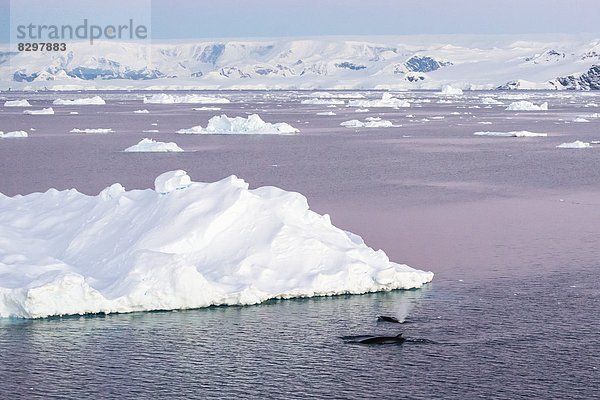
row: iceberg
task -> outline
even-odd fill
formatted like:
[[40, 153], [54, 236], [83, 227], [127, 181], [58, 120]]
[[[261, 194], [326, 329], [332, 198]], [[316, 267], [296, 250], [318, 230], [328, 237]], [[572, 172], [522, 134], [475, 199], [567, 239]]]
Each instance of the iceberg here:
[[231, 118], [224, 114], [212, 117], [208, 122], [207, 127], [197, 126], [187, 129], [180, 129], [175, 133], [182, 134], [283, 134], [285, 135], [298, 133], [299, 130], [286, 123], [269, 123], [265, 122], [256, 114], [249, 115], [248, 118], [238, 117]]
[[29, 100], [9, 100], [4, 103], [4, 107], [31, 107], [31, 104], [27, 101]]
[[143, 103], [148, 104], [222, 104], [231, 103], [228, 99], [219, 97], [198, 95], [196, 94], [179, 95], [175, 95], [160, 93], [162, 94], [155, 94], [149, 97], [144, 97]]
[[462, 96], [463, 94], [463, 90], [459, 88], [455, 88], [449, 85], [444, 85], [441, 90], [440, 94], [446, 96]]
[[0, 139], [7, 138], [24, 138], [28, 137], [28, 133], [24, 131], [14, 131], [3, 133], [5, 132], [0, 131]]
[[369, 128], [390, 127], [399, 127], [393, 124], [390, 120], [383, 120], [380, 118], [371, 118], [366, 118], [366, 123], [355, 119], [347, 121], [340, 123], [341, 126], [349, 128]]
[[107, 103], [99, 96], [95, 96], [90, 98], [84, 98], [71, 100], [57, 99], [53, 101], [53, 105], [104, 105]]
[[112, 133], [113, 132], [112, 128], [91, 128], [81, 129], [75, 128], [70, 131], [70, 133], [96, 134]]
[[179, 147], [176, 143], [172, 142], [159, 142], [148, 138], [144, 138], [137, 144], [127, 148], [122, 151], [127, 152], [183, 152], [184, 150]]
[[548, 104], [546, 101], [538, 106], [528, 101], [519, 101], [513, 102], [505, 109], [511, 111], [548, 111]]
[[11, 197], [0, 195], [0, 317], [41, 318], [50, 316], [200, 308], [215, 305], [251, 305], [274, 299], [351, 294], [418, 288], [433, 280], [433, 274], [390, 261], [384, 252], [368, 247], [360, 237], [333, 226], [328, 215], [320, 215], [309, 209], [307, 199], [300, 194], [273, 187], [265, 187], [249, 190], [246, 182], [234, 176], [212, 183], [192, 182], [186, 171], [178, 170], [159, 175], [153, 189], [127, 191], [117, 182], [95, 196], [85, 195], [74, 189], [61, 191], [51, 189], [46, 192]]
[[560, 148], [575, 149], [586, 148], [590, 148], [591, 144], [590, 143], [577, 140], [577, 141], [572, 142], [568, 143], [563, 143], [555, 147]]
[[133, 111], [133, 113], [138, 114], [149, 114], [149, 111], [146, 109], [139, 109], [141, 110], [137, 110]]
[[371, 107], [376, 108], [390, 107], [391, 108], [405, 108], [411, 106], [409, 102], [405, 100], [396, 98], [389, 93], [385, 91], [382, 95], [381, 99], [367, 100], [350, 100], [348, 104], [349, 107], [354, 107], [367, 108]]
[[27, 110], [23, 111], [23, 114], [28, 115], [54, 115], [54, 111], [53, 108], [49, 107], [51, 108], [44, 108], [40, 110]]
[[506, 137], [520, 137], [518, 138], [527, 137], [547, 137], [547, 133], [539, 133], [527, 131], [523, 130], [524, 131], [513, 131], [501, 132], [485, 131], [475, 132], [474, 135], [479, 136], [485, 136]]

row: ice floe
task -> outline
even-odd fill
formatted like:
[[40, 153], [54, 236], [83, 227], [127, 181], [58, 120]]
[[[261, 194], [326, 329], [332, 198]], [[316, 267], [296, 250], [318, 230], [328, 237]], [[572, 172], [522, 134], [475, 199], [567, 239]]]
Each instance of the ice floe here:
[[559, 148], [574, 149], [586, 148], [590, 148], [591, 144], [590, 143], [577, 140], [577, 141], [572, 142], [568, 143], [563, 143], [555, 147]]
[[137, 110], [133, 111], [133, 113], [138, 114], [149, 114], [149, 110], [145, 109], [139, 109], [141, 110]]
[[449, 85], [444, 85], [440, 93], [441, 95], [450, 96], [462, 96], [463, 94], [463, 90], [459, 88], [455, 88]]
[[53, 108], [49, 107], [51, 108], [44, 108], [40, 110], [27, 110], [23, 111], [23, 114], [28, 115], [54, 115], [54, 111]]
[[528, 101], [516, 101], [518, 102], [513, 102], [505, 109], [511, 111], [548, 111], [548, 104], [546, 101], [538, 106]]
[[112, 128], [91, 128], [81, 129], [75, 128], [70, 131], [72, 133], [93, 134], [100, 134], [111, 133], [113, 132]]
[[474, 135], [479, 136], [485, 136], [506, 137], [520, 137], [518, 138], [527, 137], [547, 137], [547, 133], [539, 133], [527, 131], [523, 130], [524, 131], [509, 131], [503, 132], [485, 131], [475, 132]]
[[324, 112], [317, 112], [316, 115], [325, 116], [335, 116], [336, 114], [336, 113], [331, 111], [328, 111]]
[[199, 95], [198, 94], [176, 95], [161, 93], [159, 94], [155, 94], [149, 97], [144, 97], [143, 102], [147, 104], [222, 104], [231, 103], [228, 99], [220, 97]]
[[154, 189], [126, 191], [118, 182], [95, 196], [84, 195], [73, 189], [62, 191], [51, 189], [46, 192], [10, 197], [0, 196], [0, 317], [40, 318], [55, 315], [63, 315], [199, 308], [214, 305], [246, 305], [260, 303], [270, 299], [336, 295], [418, 288], [433, 279], [433, 273], [416, 270], [408, 266], [391, 262], [382, 250], [376, 251], [367, 246], [360, 237], [332, 226], [329, 216], [312, 212], [304, 195], [272, 187], [265, 187], [249, 190], [246, 182], [234, 176], [212, 183], [196, 183], [183, 171], [173, 171], [157, 177]]
[[127, 152], [183, 152], [184, 150], [179, 147], [176, 143], [172, 142], [159, 142], [148, 138], [144, 138], [137, 144], [129, 147], [122, 151]]
[[4, 103], [4, 107], [31, 107], [31, 104], [27, 101], [29, 100], [8, 100]]
[[99, 96], [95, 96], [90, 98], [83, 98], [70, 100], [68, 99], [57, 99], [53, 101], [53, 105], [105, 105], [106, 103], [103, 98]]
[[390, 127], [396, 127], [399, 125], [394, 125], [391, 121], [387, 120], [383, 120], [378, 117], [370, 117], [365, 119], [365, 122], [360, 121], [355, 119], [347, 121], [340, 123], [341, 126], [349, 128], [369, 128]]
[[7, 138], [24, 138], [28, 137], [28, 133], [25, 131], [14, 131], [3, 133], [5, 132], [0, 131], [0, 139]]
[[305, 99], [301, 101], [301, 104], [310, 105], [344, 105], [345, 101], [340, 99], [330, 98], [324, 98], [326, 99], [318, 98], [313, 98], [309, 99]]
[[286, 123], [269, 123], [262, 120], [259, 115], [255, 114], [249, 115], [248, 118], [238, 117], [229, 117], [225, 114], [212, 117], [208, 122], [207, 127], [197, 126], [187, 129], [180, 129], [175, 133], [184, 134], [282, 134], [286, 135], [298, 133], [299, 130]]
[[381, 99], [366, 100], [350, 100], [348, 104], [349, 107], [355, 107], [366, 108], [370, 107], [375, 108], [381, 108], [385, 107], [396, 108], [405, 108], [411, 106], [410, 102], [406, 100], [393, 97], [391, 93], [386, 92], [382, 94]]

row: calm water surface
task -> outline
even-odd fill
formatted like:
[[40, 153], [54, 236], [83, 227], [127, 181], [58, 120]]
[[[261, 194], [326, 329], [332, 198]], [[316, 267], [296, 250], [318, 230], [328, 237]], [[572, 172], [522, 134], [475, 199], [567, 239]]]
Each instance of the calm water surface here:
[[[449, 103], [437, 103], [437, 96], [427, 92], [398, 94], [414, 101], [411, 109], [374, 109], [362, 115], [345, 108], [333, 109], [337, 116], [317, 116], [326, 106], [299, 106], [303, 93], [225, 92], [232, 101], [221, 111], [231, 116], [257, 111], [268, 122], [288, 122], [302, 130], [297, 137], [175, 136], [174, 130], [205, 123], [216, 111], [192, 111], [193, 105], [143, 105], [139, 93], [103, 93], [107, 106], [55, 107], [56, 116], [23, 116], [20, 109], [0, 108], [0, 130], [29, 130], [29, 139], [0, 141], [0, 192], [9, 195], [71, 186], [92, 195], [113, 182], [122, 182], [128, 189], [151, 187], [155, 176], [168, 169], [185, 168], [196, 181], [212, 181], [235, 173], [253, 186], [274, 185], [306, 194], [313, 209], [330, 214], [335, 224], [363, 236], [372, 247], [383, 248], [393, 260], [436, 272], [435, 281], [421, 290], [270, 302], [259, 306], [34, 320], [0, 320], [0, 398], [409, 398], [413, 399], [530, 398], [597, 398], [600, 387], [600, 288], [598, 276], [600, 239], [600, 149], [562, 150], [554, 147], [568, 140], [600, 140], [600, 118], [573, 124], [575, 117], [599, 111], [589, 103], [600, 103], [600, 95], [534, 92], [532, 102], [550, 101], [549, 112], [512, 113], [497, 105], [486, 109], [479, 99], [490, 93], [473, 93]], [[180, 154], [128, 154], [119, 152], [146, 137], [176, 142], [188, 152]], [[338, 127], [341, 121], [378, 115], [403, 126], [392, 129], [355, 130]], [[363, 335], [395, 335], [401, 332], [409, 339], [402, 345], [368, 346], [349, 343], [344, 337]], [[549, 133], [548, 139], [474, 138], [475, 130], [524, 130]], [[75, 93], [3, 93], [8, 99], [27, 98], [36, 108], [49, 106], [53, 99], [83, 96]], [[72, 128], [114, 128], [111, 135], [70, 135]], [[377, 313], [407, 319], [402, 325], [376, 322]], [[142, 107], [151, 114], [131, 114]]]

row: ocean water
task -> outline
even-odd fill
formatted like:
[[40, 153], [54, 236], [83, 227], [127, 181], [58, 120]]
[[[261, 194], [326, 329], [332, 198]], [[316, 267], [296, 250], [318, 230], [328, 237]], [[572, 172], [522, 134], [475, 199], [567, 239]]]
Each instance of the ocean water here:
[[[107, 106], [55, 106], [55, 116], [22, 116], [22, 109], [0, 108], [0, 131], [28, 130], [29, 139], [0, 140], [0, 192], [9, 195], [75, 187], [90, 195], [117, 181], [128, 189], [151, 187], [156, 174], [182, 167], [197, 181], [212, 181], [236, 173], [252, 186], [273, 185], [305, 194], [314, 210], [330, 214], [334, 224], [363, 236], [370, 246], [384, 249], [392, 260], [437, 273], [432, 283], [419, 290], [337, 297], [275, 301], [253, 307], [219, 307], [197, 310], [25, 320], [0, 319], [0, 398], [404, 398], [424, 399], [509, 398], [595, 398], [600, 387], [599, 249], [600, 239], [600, 147], [580, 150], [555, 149], [561, 142], [600, 140], [600, 118], [588, 117], [598, 112], [599, 94], [535, 92], [527, 94], [534, 103], [549, 101], [550, 111], [517, 113], [503, 110], [513, 99], [500, 99], [505, 105], [486, 108], [480, 98], [506, 96], [500, 92], [473, 92], [444, 104], [431, 92], [398, 93], [412, 102], [414, 107], [396, 110], [372, 108], [369, 113], [355, 113], [353, 108], [299, 105], [306, 92], [219, 92], [233, 101], [218, 111], [192, 111], [197, 105], [142, 105], [143, 92], [101, 93]], [[237, 116], [255, 112], [268, 122], [287, 122], [301, 130], [298, 136], [191, 136], [174, 134], [175, 130], [203, 124], [214, 114]], [[175, 142], [188, 152], [173, 154], [136, 154], [120, 152], [145, 137]], [[35, 108], [48, 107], [53, 99], [86, 96], [80, 93], [39, 93], [2, 93], [8, 99], [28, 98]], [[354, 129], [339, 127], [339, 122], [371, 116], [392, 120], [400, 128]], [[395, 335], [402, 332], [408, 340], [401, 345], [359, 345], [348, 338], [361, 335]], [[475, 131], [524, 130], [549, 133], [547, 138], [497, 138], [472, 136]], [[69, 133], [72, 128], [112, 128], [116, 133], [104, 135], [80, 135]], [[404, 324], [376, 322], [377, 314], [398, 316]], [[316, 116], [317, 111], [336, 111], [336, 116]], [[572, 122], [585, 114], [589, 123]], [[151, 114], [131, 113], [145, 107]]]

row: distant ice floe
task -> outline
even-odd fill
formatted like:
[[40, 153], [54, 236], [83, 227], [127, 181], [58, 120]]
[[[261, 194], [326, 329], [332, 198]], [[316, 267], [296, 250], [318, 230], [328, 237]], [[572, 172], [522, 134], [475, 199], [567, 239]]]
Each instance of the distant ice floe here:
[[459, 88], [455, 88], [449, 85], [444, 85], [440, 93], [441, 95], [450, 96], [462, 96], [463, 94], [463, 90]]
[[365, 113], [370, 112], [370, 110], [366, 108], [359, 108], [355, 109], [355, 112], [358, 113]]
[[159, 142], [148, 138], [144, 138], [137, 144], [127, 148], [122, 151], [127, 152], [183, 152], [184, 150], [179, 147], [176, 143], [172, 142]]
[[138, 114], [149, 114], [149, 110], [145, 109], [139, 109], [141, 110], [137, 110], [133, 111], [133, 113]]
[[49, 107], [51, 108], [44, 108], [40, 110], [27, 110], [23, 111], [23, 114], [28, 115], [54, 115], [54, 111], [53, 108]]
[[91, 128], [81, 129], [75, 128], [70, 131], [70, 133], [92, 134], [102, 134], [115, 132], [110, 128]]
[[53, 101], [53, 105], [105, 105], [106, 103], [103, 98], [99, 96], [95, 96], [90, 98], [83, 98], [71, 100], [66, 99], [57, 99]]
[[367, 100], [350, 100], [348, 104], [349, 107], [355, 107], [366, 108], [370, 107], [375, 108], [382, 108], [386, 107], [395, 108], [404, 108], [412, 106], [407, 100], [405, 100], [393, 97], [391, 93], [386, 92], [382, 94], [381, 99]]
[[511, 111], [548, 111], [548, 104], [546, 101], [538, 106], [528, 101], [519, 101], [513, 102], [505, 109]]
[[312, 92], [307, 97], [323, 99], [362, 99], [366, 97], [363, 94], [359, 93], [340, 93], [320, 92]]
[[538, 133], [527, 131], [511, 131], [503, 132], [483, 131], [475, 132], [474, 135], [479, 136], [483, 136], [506, 137], [520, 137], [518, 138], [527, 137], [547, 137], [547, 133]]
[[572, 142], [568, 143], [563, 143], [555, 147], [559, 148], [574, 149], [586, 148], [590, 148], [591, 144], [590, 143], [577, 140], [577, 141]]
[[580, 123], [585, 123], [590, 122], [589, 120], [581, 117], [578, 117], [574, 119], [573, 122]]
[[335, 116], [336, 114], [336, 113], [331, 111], [328, 111], [324, 112], [317, 112], [316, 115], [327, 116]]
[[204, 107], [192, 108], [193, 111], [220, 111], [221, 109], [221, 107], [214, 107], [206, 106], [208, 107]]
[[378, 117], [370, 117], [365, 119], [365, 122], [360, 121], [355, 119], [347, 121], [340, 123], [341, 126], [349, 128], [370, 128], [391, 127], [398, 127], [398, 125], [394, 125], [391, 121], [387, 120], [383, 120]]
[[26, 138], [28, 137], [28, 133], [24, 131], [14, 131], [3, 133], [5, 132], [0, 131], [0, 139], [9, 138]]
[[265, 122], [256, 114], [249, 115], [248, 118], [238, 117], [231, 118], [224, 114], [212, 117], [208, 122], [207, 127], [197, 126], [187, 129], [180, 129], [175, 133], [182, 134], [277, 134], [288, 135], [297, 133], [299, 130], [286, 123], [271, 123]]
[[345, 101], [340, 99], [330, 98], [320, 99], [322, 98], [312, 98], [310, 99], [305, 99], [301, 101], [301, 104], [310, 105], [344, 105]]
[[27, 101], [29, 100], [9, 100], [4, 103], [4, 107], [31, 107], [31, 104]]
[[329, 217], [310, 210], [306, 197], [274, 187], [261, 187], [250, 191], [247, 183], [234, 176], [212, 183], [193, 182], [184, 170], [166, 172], [155, 179], [154, 189], [126, 191], [118, 182], [92, 197], [73, 189], [62, 191], [51, 189], [46, 192], [10, 197], [0, 195], [0, 260], [2, 271], [0, 283], [0, 317], [39, 318], [52, 316], [200, 308], [215, 305], [244, 305], [257, 304], [268, 300], [352, 294], [419, 288], [433, 279], [433, 273], [421, 271], [391, 261], [382, 250], [376, 251], [366, 245], [360, 237], [333, 226]]
[[483, 97], [485, 98], [481, 98], [480, 101], [482, 104], [489, 105], [503, 105], [504, 103], [491, 97]]
[[161, 93], [159, 94], [155, 94], [149, 97], [144, 97], [143, 103], [148, 104], [222, 104], [231, 103], [228, 99], [220, 97], [197, 95], [198, 94], [176, 95]]

